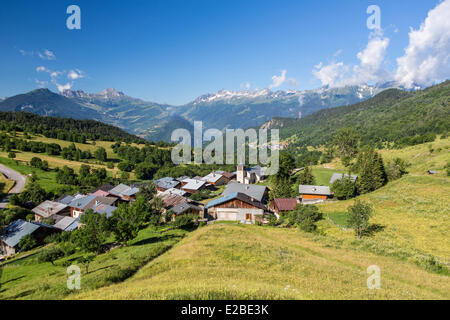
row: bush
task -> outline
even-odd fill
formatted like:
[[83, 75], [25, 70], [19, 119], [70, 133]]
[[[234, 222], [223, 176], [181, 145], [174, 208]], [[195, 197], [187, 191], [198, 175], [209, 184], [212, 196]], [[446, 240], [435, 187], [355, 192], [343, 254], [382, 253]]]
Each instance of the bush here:
[[64, 256], [64, 252], [60, 249], [56, 247], [52, 247], [54, 248], [47, 249], [42, 251], [41, 252], [38, 257], [38, 262], [42, 263], [47, 262], [51, 262], [53, 266], [54, 265], [54, 261]]
[[280, 222], [284, 224], [289, 227], [295, 226], [307, 232], [312, 232], [317, 229], [316, 222], [320, 221], [323, 217], [321, 212], [320, 214], [318, 207], [313, 205], [298, 205], [294, 210], [287, 213], [281, 217]]
[[351, 178], [347, 176], [345, 176], [333, 182], [332, 187], [331, 185], [331, 190], [334, 194], [334, 196], [341, 200], [346, 200], [351, 198], [355, 196], [356, 194], [356, 186], [355, 182], [353, 182]]
[[389, 162], [386, 167], [386, 171], [387, 177], [389, 181], [393, 181], [398, 179], [402, 177], [403, 175], [408, 174], [407, 169], [410, 165], [409, 163], [399, 158], [397, 158], [392, 161]]
[[355, 231], [356, 236], [358, 240], [362, 237], [367, 230], [369, 226], [369, 219], [373, 212], [372, 206], [368, 203], [362, 202], [364, 201], [357, 200], [354, 204], [348, 208], [349, 217], [348, 221], [348, 225]]
[[181, 229], [187, 230], [191, 230], [198, 226], [198, 222], [199, 216], [192, 214], [184, 214], [186, 215], [181, 215], [176, 217], [174, 222], [174, 226]]
[[37, 242], [35, 238], [34, 238], [32, 234], [28, 234], [21, 239], [18, 245], [19, 249], [22, 251], [28, 251], [32, 249], [37, 246]]

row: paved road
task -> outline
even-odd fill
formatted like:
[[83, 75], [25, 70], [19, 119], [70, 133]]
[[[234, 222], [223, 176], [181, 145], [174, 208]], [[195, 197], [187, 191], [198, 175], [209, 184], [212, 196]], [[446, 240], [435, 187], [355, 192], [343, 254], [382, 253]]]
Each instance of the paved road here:
[[26, 177], [22, 175], [16, 171], [9, 168], [5, 166], [0, 164], [0, 173], [5, 175], [8, 179], [16, 181], [14, 186], [10, 191], [7, 197], [1, 200], [0, 205], [0, 209], [6, 207], [9, 201], [9, 197], [11, 194], [20, 193], [23, 189], [25, 186], [26, 181]]

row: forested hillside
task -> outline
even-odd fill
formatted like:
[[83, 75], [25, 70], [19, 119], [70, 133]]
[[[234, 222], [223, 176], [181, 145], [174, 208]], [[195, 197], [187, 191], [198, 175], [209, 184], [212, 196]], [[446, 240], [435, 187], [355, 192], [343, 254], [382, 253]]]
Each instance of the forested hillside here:
[[[146, 140], [130, 134], [119, 128], [93, 120], [76, 120], [68, 118], [51, 117], [47, 116], [39, 116], [31, 113], [21, 112], [0, 112], [0, 130], [11, 131], [15, 130], [27, 132], [35, 134], [41, 134], [49, 138], [56, 138], [62, 140], [67, 140], [77, 142], [84, 142], [79, 139], [84, 139], [111, 141], [120, 141], [142, 143]], [[72, 140], [71, 137], [77, 137]]]
[[360, 136], [362, 144], [375, 144], [380, 148], [387, 142], [396, 146], [413, 145], [434, 140], [433, 134], [445, 134], [450, 129], [450, 81], [417, 92], [407, 92], [395, 89], [389, 89], [366, 101], [354, 105], [322, 110], [300, 120], [276, 118], [266, 125], [272, 128], [281, 128], [281, 139], [290, 141], [290, 149], [306, 146], [315, 146], [324, 145], [331, 141], [333, 136], [339, 129], [347, 127], [355, 129]]

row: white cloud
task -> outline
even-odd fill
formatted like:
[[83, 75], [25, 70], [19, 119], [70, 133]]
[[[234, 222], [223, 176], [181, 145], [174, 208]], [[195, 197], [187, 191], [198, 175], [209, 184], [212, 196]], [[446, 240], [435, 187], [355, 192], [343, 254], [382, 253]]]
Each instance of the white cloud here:
[[70, 90], [72, 88], [73, 84], [74, 83], [67, 83], [64, 85], [62, 85], [56, 82], [56, 81], [52, 82], [57, 86], [59, 92], [62, 92], [66, 90]]
[[[391, 39], [384, 37], [381, 29], [370, 33], [368, 43], [365, 48], [356, 55], [359, 61], [359, 65], [346, 65], [342, 62], [333, 61], [325, 66], [322, 62], [315, 66], [312, 72], [315, 77], [320, 80], [323, 86], [339, 87], [340, 86], [364, 84], [370, 82], [386, 81], [389, 77], [389, 73], [382, 68], [388, 46]], [[338, 57], [341, 51], [338, 51], [334, 56], [334, 58]]]
[[37, 79], [35, 79], [35, 81], [39, 88], [42, 88], [47, 87], [48, 83], [47, 81], [41, 81]]
[[46, 49], [42, 52], [38, 52], [38, 55], [41, 59], [46, 60], [56, 60], [56, 58], [55, 54], [51, 51], [47, 49]]
[[272, 83], [269, 87], [270, 89], [277, 88], [284, 84], [284, 83], [288, 83], [288, 85], [293, 86], [298, 86], [298, 84], [299, 84], [297, 80], [293, 78], [289, 78], [289, 79], [286, 78], [287, 70], [282, 70], [281, 73], [280, 77], [276, 75], [272, 76]]
[[47, 67], [41, 66], [40, 66], [36, 68], [36, 72], [48, 72], [50, 71], [45, 68]]
[[67, 76], [68, 78], [72, 80], [76, 80], [79, 79], [84, 78], [84, 72], [78, 69], [74, 69], [76, 70], [70, 70]]
[[425, 86], [434, 84], [450, 77], [450, 0], [445, 0], [428, 12], [427, 17], [418, 30], [411, 29], [409, 36], [409, 44], [405, 51], [405, 55], [397, 59], [398, 68], [394, 77], [398, 82], [406, 87], [411, 88], [416, 84]]

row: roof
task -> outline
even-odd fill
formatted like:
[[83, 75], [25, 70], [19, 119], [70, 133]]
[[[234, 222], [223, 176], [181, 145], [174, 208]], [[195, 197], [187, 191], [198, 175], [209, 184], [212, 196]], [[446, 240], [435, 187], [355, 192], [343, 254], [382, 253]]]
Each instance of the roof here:
[[267, 210], [267, 207], [259, 201], [251, 198], [251, 197], [243, 193], [235, 192], [230, 194], [229, 194], [220, 198], [210, 201], [206, 206], [207, 209], [227, 202], [236, 199], [244, 202], [258, 208], [265, 210]]
[[246, 171], [250, 173], [254, 173], [259, 176], [264, 176], [266, 175], [267, 167], [253, 166], [255, 167], [247, 168], [246, 167]]
[[97, 190], [97, 191], [91, 193], [88, 195], [103, 196], [108, 196], [110, 193], [106, 191], [101, 190]]
[[161, 195], [171, 194], [175, 194], [180, 196], [184, 196], [187, 192], [179, 189], [173, 188], [169, 189], [167, 189], [167, 190], [161, 193]]
[[0, 238], [1, 240], [11, 247], [15, 247], [20, 241], [24, 236], [31, 234], [41, 227], [43, 227], [51, 229], [55, 229], [55, 227], [41, 223], [33, 222], [29, 222], [19, 219], [12, 223], [4, 229], [4, 234]]
[[158, 188], [169, 189], [176, 187], [180, 182], [176, 180], [175, 180], [171, 177], [166, 177], [156, 180], [155, 181], [156, 184]]
[[298, 203], [297, 199], [293, 198], [275, 198], [273, 201], [274, 204], [278, 210], [283, 211], [289, 211], [294, 210], [294, 209], [298, 204]]
[[227, 178], [229, 179], [233, 179], [236, 175], [236, 173], [224, 172], [223, 171], [222, 175]]
[[180, 204], [184, 202], [186, 202], [186, 198], [183, 197], [175, 194], [160, 194], [159, 196], [162, 201], [163, 201], [163, 205], [165, 209], [169, 209]]
[[182, 189], [194, 190], [198, 190], [207, 183], [205, 182], [207, 181], [192, 179], [186, 179], [182, 181], [186, 183], [187, 184], [183, 186]]
[[115, 187], [109, 191], [112, 194], [119, 195], [119, 196], [126, 190], [130, 188], [128, 185], [123, 184], [119, 184], [119, 185]]
[[130, 187], [129, 189], [125, 190], [122, 194], [126, 196], [132, 196], [138, 193], [140, 189], [136, 187]]
[[96, 189], [95, 189], [90, 193], [94, 193], [98, 191], [108, 192], [114, 188], [114, 186], [108, 183], [107, 183], [105, 184], [104, 184]]
[[57, 202], [68, 205], [71, 202], [75, 199], [75, 197], [70, 195], [64, 195], [60, 197], [55, 200], [55, 202]]
[[334, 183], [337, 180], [339, 180], [345, 177], [347, 178], [350, 177], [350, 178], [354, 183], [357, 179], [357, 176], [355, 175], [351, 175], [349, 176], [348, 174], [334, 173], [331, 178], [329, 182], [330, 185]]
[[190, 209], [193, 209], [197, 211], [201, 211], [204, 209], [200, 208], [202, 207], [196, 206], [187, 202], [183, 202], [175, 206], [171, 209], [176, 215], [178, 215]]
[[299, 185], [299, 193], [302, 194], [322, 195], [324, 195], [331, 196], [332, 194], [330, 190], [330, 187], [326, 186], [322, 186], [304, 185]]
[[216, 183], [223, 175], [221, 174], [224, 172], [214, 171], [216, 172], [211, 172], [211, 173], [202, 178], [202, 180], [212, 183]]
[[48, 200], [46, 200], [40, 204], [36, 207], [32, 209], [32, 212], [44, 218], [47, 218], [69, 207], [65, 204]]
[[70, 217], [63, 217], [63, 218], [54, 224], [54, 227], [59, 229], [63, 231], [71, 231], [77, 228], [78, 227], [79, 219], [77, 219]]
[[108, 218], [112, 215], [114, 211], [118, 209], [117, 207], [105, 204], [100, 204], [95, 206], [94, 205], [93, 209], [95, 213], [104, 214], [106, 214], [107, 219]]
[[230, 182], [226, 187], [222, 195], [226, 196], [230, 194], [238, 192], [243, 193], [259, 201], [262, 201], [264, 197], [267, 187], [258, 185], [243, 184], [236, 182]]
[[80, 198], [76, 198], [68, 205], [71, 207], [82, 210], [88, 209], [88, 207], [91, 203], [93, 201], [98, 197], [94, 195], [89, 195]]

